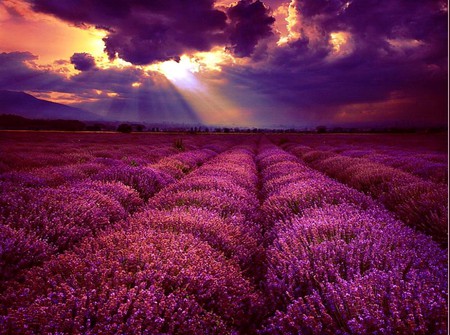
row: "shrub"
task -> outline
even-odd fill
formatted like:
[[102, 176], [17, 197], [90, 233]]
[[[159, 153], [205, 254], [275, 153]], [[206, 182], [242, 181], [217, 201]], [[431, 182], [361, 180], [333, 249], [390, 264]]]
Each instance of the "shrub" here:
[[[138, 333], [151, 334], [160, 333], [183, 334], [231, 334], [252, 320], [252, 314], [261, 306], [261, 300], [249, 283], [241, 276], [239, 268], [205, 243], [188, 234], [161, 233], [150, 230], [139, 230], [135, 232], [117, 232], [87, 241], [74, 253], [65, 254], [28, 273], [25, 283], [10, 287], [3, 298], [11, 306], [3, 321], [3, 331], [22, 334], [45, 333], [94, 333], [111, 334], [124, 333], [133, 334]], [[47, 282], [41, 278], [51, 278]]]

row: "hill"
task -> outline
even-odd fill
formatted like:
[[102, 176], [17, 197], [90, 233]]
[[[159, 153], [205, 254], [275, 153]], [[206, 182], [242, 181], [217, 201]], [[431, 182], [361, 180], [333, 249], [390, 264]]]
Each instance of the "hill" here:
[[28, 118], [49, 119], [74, 119], [86, 121], [91, 120], [98, 120], [102, 117], [86, 111], [82, 109], [69, 106], [37, 98], [29, 94], [22, 92], [0, 90], [0, 114], [13, 114]]

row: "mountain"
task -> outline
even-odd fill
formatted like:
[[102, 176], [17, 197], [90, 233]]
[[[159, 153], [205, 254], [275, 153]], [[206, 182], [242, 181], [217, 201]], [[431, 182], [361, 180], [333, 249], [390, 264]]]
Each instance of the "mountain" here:
[[86, 111], [82, 109], [73, 107], [36, 98], [29, 94], [22, 92], [0, 90], [0, 114], [12, 114], [34, 119], [67, 119], [87, 121], [101, 120], [101, 117], [95, 114]]

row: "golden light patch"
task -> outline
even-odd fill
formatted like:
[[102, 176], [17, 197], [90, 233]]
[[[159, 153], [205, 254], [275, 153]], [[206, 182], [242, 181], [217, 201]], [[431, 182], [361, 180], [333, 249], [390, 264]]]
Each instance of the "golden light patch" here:
[[181, 55], [179, 62], [172, 60], [140, 67], [146, 71], [155, 71], [163, 74], [166, 78], [175, 83], [189, 82], [193, 85], [194, 79], [193, 81], [194, 74], [208, 72], [212, 71], [219, 72], [222, 70], [222, 66], [236, 64], [236, 63], [243, 64], [246, 60], [236, 59], [222, 47], [217, 47], [208, 52], [197, 52], [190, 55]]
[[84, 96], [80, 96], [79, 94], [70, 93], [56, 92], [48, 92], [28, 91], [24, 91], [29, 94], [30, 94], [39, 99], [42, 99], [54, 102], [68, 105], [76, 103], [85, 102], [91, 102], [98, 101], [100, 97], [98, 98]]
[[409, 49], [418, 47], [423, 45], [423, 42], [420, 41], [415, 39], [387, 39], [388, 42], [392, 47], [402, 49]]
[[106, 33], [93, 29], [82, 29], [68, 24], [63, 21], [49, 15], [34, 12], [27, 3], [21, 1], [5, 0], [0, 3], [0, 40], [1, 50], [6, 52], [21, 51], [27, 51], [40, 57], [35, 61], [39, 64], [51, 64], [56, 60], [63, 59], [68, 60], [75, 52], [86, 52], [96, 56], [102, 53], [104, 48], [102, 39]]
[[238, 60], [235, 58], [222, 47], [217, 47], [208, 52], [203, 52], [193, 53], [192, 57], [199, 65], [199, 71], [205, 70], [212, 71], [221, 71], [223, 65], [229, 65], [238, 63], [241, 64], [245, 60]]
[[329, 41], [332, 47], [332, 53], [334, 57], [346, 56], [353, 52], [353, 44], [350, 33], [341, 31], [342, 32], [331, 32]]
[[235, 5], [239, 2], [236, 0], [219, 0], [214, 3], [214, 7], [219, 9], [228, 8], [230, 6]]
[[285, 34], [280, 30], [280, 38], [276, 44], [280, 46], [296, 40], [300, 38], [301, 34], [296, 30], [296, 26], [298, 25], [299, 21], [299, 16], [296, 9], [296, 0], [292, 0], [289, 4], [284, 4], [277, 9], [278, 12], [285, 15], [284, 19], [286, 23], [285, 26]]

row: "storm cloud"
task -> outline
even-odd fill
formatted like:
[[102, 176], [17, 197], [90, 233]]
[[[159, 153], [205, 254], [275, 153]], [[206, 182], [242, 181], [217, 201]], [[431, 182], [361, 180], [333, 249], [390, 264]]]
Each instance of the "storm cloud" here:
[[[300, 35], [297, 39], [273, 48], [268, 59], [250, 66], [235, 66], [227, 68], [221, 75], [229, 79], [229, 87], [239, 87], [243, 95], [254, 95], [256, 101], [262, 97], [272, 102], [260, 107], [260, 113], [271, 122], [277, 119], [294, 120], [309, 124], [325, 123], [329, 124], [359, 119], [366, 124], [395, 124], [406, 122], [416, 125], [447, 123], [447, 94], [448, 90], [447, 75], [447, 11], [443, 2], [430, 0], [418, 2], [402, 1], [371, 1], [355, 0], [351, 1], [299, 0], [294, 3], [298, 18], [293, 28]], [[332, 45], [333, 33], [337, 35], [339, 46]], [[231, 88], [224, 88], [231, 97]]]
[[[201, 79], [203, 87], [219, 93], [239, 111], [260, 125], [294, 124], [307, 126], [355, 123], [393, 125], [447, 125], [448, 87], [448, 10], [446, 1], [436, 0], [411, 1], [401, 0], [243, 0], [237, 2], [205, 0], [187, 2], [182, 0], [153, 1], [133, 0], [128, 1], [84, 0], [22, 0], [31, 4], [32, 11], [48, 14], [82, 28], [95, 27], [104, 31], [105, 53], [111, 59], [119, 57], [136, 65], [145, 65], [167, 60], [177, 60], [186, 53], [194, 63], [199, 56], [194, 52], [212, 50], [224, 59], [211, 66], [221, 71], [206, 70], [200, 66], [193, 75]], [[59, 92], [78, 96], [81, 107], [114, 111], [117, 116], [134, 108], [164, 110], [170, 115], [170, 108], [183, 105], [183, 98], [176, 95], [177, 86], [160, 73], [138, 66], [117, 67], [90, 50], [74, 49], [70, 61], [79, 72], [74, 73], [67, 59], [65, 75], [55, 67], [38, 65], [35, 56], [27, 52], [0, 53], [0, 88], [38, 92]], [[138, 111], [136, 118], [145, 115]], [[185, 103], [183, 109], [190, 114]], [[210, 55], [215, 63], [215, 55]]]
[[[259, 0], [255, 2], [244, 0], [231, 7], [227, 12], [215, 8], [213, 0], [186, 1], [182, 0], [147, 1], [137, 0], [122, 0], [113, 2], [105, 0], [68, 0], [63, 2], [55, 0], [29, 0], [35, 11], [51, 14], [59, 18], [80, 26], [94, 26], [106, 31], [107, 35], [104, 39], [106, 52], [111, 60], [118, 57], [137, 65], [142, 65], [165, 60], [178, 60], [181, 55], [187, 52], [200, 51], [208, 51], [215, 46], [230, 46], [237, 57], [250, 56], [259, 40], [271, 34], [273, 19], [270, 15], [268, 10]], [[229, 12], [230, 18], [226, 17]]]
[[236, 56], [241, 57], [250, 56], [253, 52], [259, 40], [263, 38], [271, 36], [273, 33], [271, 27], [275, 20], [268, 12], [263, 3], [259, 1], [254, 2], [248, 1], [241, 1], [234, 6], [229, 8], [227, 14], [231, 21], [231, 24], [229, 29], [230, 35], [231, 49]]
[[70, 59], [71, 62], [77, 70], [82, 71], [88, 71], [93, 69], [96, 68], [96, 64], [95, 60], [93, 56], [87, 53], [74, 53]]

